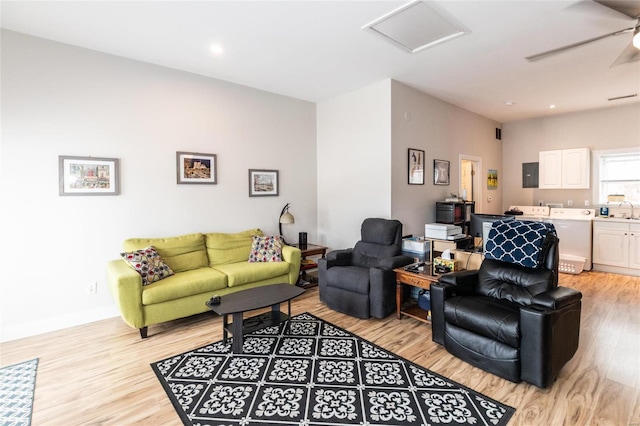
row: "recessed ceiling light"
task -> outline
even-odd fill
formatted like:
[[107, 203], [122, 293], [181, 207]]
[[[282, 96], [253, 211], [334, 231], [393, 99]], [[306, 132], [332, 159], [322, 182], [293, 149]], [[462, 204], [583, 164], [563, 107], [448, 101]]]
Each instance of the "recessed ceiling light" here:
[[556, 107], [556, 105], [554, 104], [552, 104], [548, 107], [551, 109], [555, 109]]
[[224, 52], [224, 48], [219, 44], [212, 44], [210, 48], [210, 50], [215, 56], [219, 56], [223, 54]]
[[516, 103], [513, 101], [505, 101], [505, 105], [510, 106], [512, 106]]

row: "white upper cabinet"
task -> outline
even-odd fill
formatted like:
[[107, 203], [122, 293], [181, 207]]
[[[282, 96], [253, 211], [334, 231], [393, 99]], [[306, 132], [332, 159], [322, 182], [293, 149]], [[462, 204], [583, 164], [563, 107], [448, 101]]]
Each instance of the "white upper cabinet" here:
[[590, 186], [590, 150], [587, 148], [577, 148], [575, 149], [570, 149], [562, 150], [562, 187], [568, 189], [588, 189]]
[[560, 189], [562, 186], [562, 150], [555, 150], [553, 151], [541, 151], [539, 154], [539, 189]]
[[561, 150], [543, 151], [539, 152], [539, 189], [588, 189], [590, 186], [590, 151], [587, 147]]

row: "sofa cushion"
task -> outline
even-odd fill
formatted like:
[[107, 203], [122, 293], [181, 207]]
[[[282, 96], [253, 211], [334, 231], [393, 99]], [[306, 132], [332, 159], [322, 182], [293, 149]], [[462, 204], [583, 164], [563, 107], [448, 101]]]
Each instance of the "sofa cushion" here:
[[[142, 305], [149, 305], [173, 300], [226, 288], [227, 286], [227, 278], [224, 274], [209, 267], [196, 269], [182, 272], [150, 285], [144, 288], [142, 294]], [[203, 296], [202, 304], [206, 303], [206, 297]]]
[[[215, 269], [227, 275], [227, 282], [229, 287], [240, 286], [248, 283], [257, 282], [283, 276], [287, 276], [289, 272], [289, 264], [285, 262], [260, 262], [250, 263], [245, 260], [244, 262], [230, 263], [215, 266]], [[287, 278], [285, 277], [283, 282], [287, 282]]]
[[205, 234], [206, 248], [209, 265], [212, 267], [218, 265], [240, 262], [246, 263], [250, 253], [254, 235], [263, 236], [261, 229], [252, 229], [236, 233], [211, 233]]
[[444, 317], [446, 322], [496, 341], [503, 343], [513, 348], [520, 348], [520, 329], [519, 324], [520, 314], [518, 306], [505, 301], [501, 301], [490, 297], [480, 296], [454, 296], [447, 299], [444, 308]]
[[262, 236], [254, 235], [252, 238], [252, 246], [250, 252], [248, 262], [282, 262], [282, 242], [280, 236]]
[[204, 236], [200, 233], [194, 233], [180, 236], [165, 238], [132, 238], [124, 241], [124, 251], [131, 251], [143, 248], [149, 246], [154, 246], [164, 260], [176, 273], [200, 268], [208, 266], [207, 254], [204, 243]]
[[142, 285], [145, 286], [171, 276], [174, 275], [174, 271], [165, 263], [154, 247], [150, 246], [143, 249], [120, 253], [123, 258], [135, 271], [139, 273], [142, 279]]

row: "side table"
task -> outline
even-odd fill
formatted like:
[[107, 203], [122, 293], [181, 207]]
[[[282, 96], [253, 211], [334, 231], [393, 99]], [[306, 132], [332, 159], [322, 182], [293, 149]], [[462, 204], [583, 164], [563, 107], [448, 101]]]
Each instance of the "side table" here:
[[404, 284], [421, 288], [429, 291], [431, 283], [438, 281], [439, 275], [433, 273], [433, 264], [425, 264], [425, 270], [418, 273], [406, 271], [403, 267], [395, 269], [397, 286], [396, 287], [396, 297], [397, 319], [402, 319], [402, 313], [418, 320], [426, 323], [430, 322], [429, 317], [430, 312], [424, 310], [414, 303], [409, 303], [403, 304], [403, 296]]
[[[291, 244], [293, 247], [300, 248], [302, 261], [306, 261], [308, 256], [320, 256], [324, 259], [326, 255], [327, 247], [318, 245], [311, 244], [307, 244], [305, 249], [301, 249], [298, 244]], [[317, 286], [317, 280], [309, 280], [308, 284], [301, 284], [304, 280], [306, 283], [306, 273], [308, 270], [317, 268], [317, 263], [309, 260], [305, 262], [301, 262], [300, 270], [300, 274], [299, 278], [298, 285], [305, 288], [313, 287]]]

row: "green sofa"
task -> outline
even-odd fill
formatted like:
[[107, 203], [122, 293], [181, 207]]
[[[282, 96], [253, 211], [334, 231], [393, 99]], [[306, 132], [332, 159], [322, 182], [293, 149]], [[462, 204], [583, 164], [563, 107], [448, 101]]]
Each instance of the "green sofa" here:
[[132, 327], [139, 329], [142, 339], [147, 337], [148, 326], [205, 312], [209, 309], [205, 304], [213, 295], [221, 296], [245, 289], [277, 283], [295, 284], [298, 278], [301, 256], [301, 250], [290, 246], [282, 246], [282, 262], [248, 262], [253, 235], [264, 235], [258, 228], [237, 233], [197, 233], [168, 238], [141, 238], [127, 239], [123, 246], [125, 253], [154, 246], [158, 253], [175, 274], [143, 287], [141, 276], [124, 259], [112, 260], [107, 264], [107, 277], [110, 290], [119, 307], [123, 320]]

